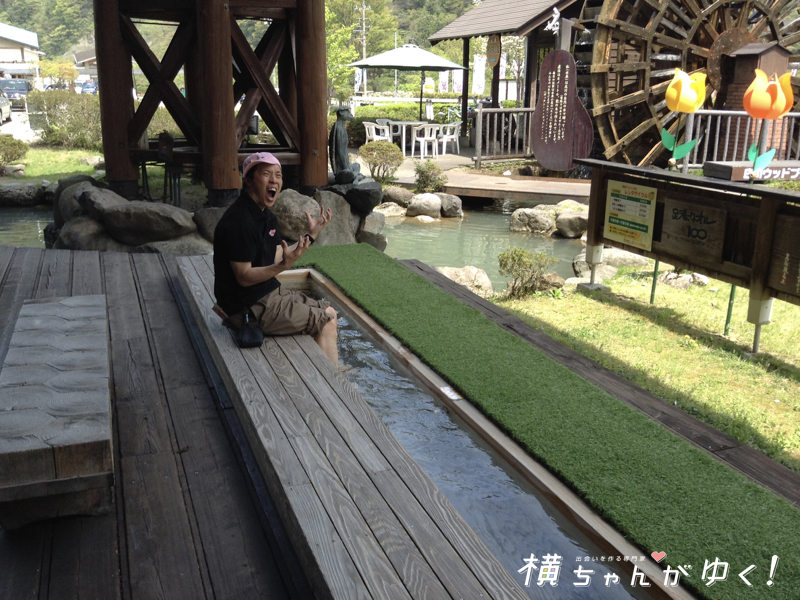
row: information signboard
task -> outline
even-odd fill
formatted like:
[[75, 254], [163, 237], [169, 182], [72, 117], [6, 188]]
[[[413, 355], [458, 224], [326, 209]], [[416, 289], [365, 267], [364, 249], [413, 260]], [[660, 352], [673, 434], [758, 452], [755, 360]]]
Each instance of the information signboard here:
[[604, 229], [604, 237], [638, 248], [649, 251], [652, 249], [652, 241], [656, 207], [657, 190], [654, 188], [630, 183], [608, 180], [607, 196]]
[[722, 258], [727, 212], [723, 210], [690, 202], [679, 201], [673, 198], [664, 198], [664, 217], [660, 243], [672, 254], [689, 260], [702, 259], [712, 262], [720, 262]]

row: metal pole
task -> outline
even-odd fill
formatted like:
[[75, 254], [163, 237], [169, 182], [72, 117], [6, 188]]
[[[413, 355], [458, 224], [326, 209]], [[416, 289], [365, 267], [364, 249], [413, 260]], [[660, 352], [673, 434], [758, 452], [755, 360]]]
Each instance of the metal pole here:
[[[686, 134], [684, 139], [684, 143], [689, 142], [693, 137], [694, 121], [695, 117], [694, 113], [689, 113], [687, 117], [686, 128]], [[689, 163], [691, 152], [683, 158], [682, 173], [688, 174], [689, 167]]]
[[590, 278], [590, 285], [594, 285], [595, 283], [596, 269], [596, 265], [592, 263], [591, 267]]
[[755, 325], [755, 329], [753, 345], [753, 354], [757, 354], [759, 352], [760, 342], [761, 329], [762, 325], [760, 323]]
[[725, 337], [729, 336], [730, 324], [732, 315], [732, 311], [734, 303], [735, 298], [736, 286], [732, 284], [730, 295], [725, 326], [724, 333]]
[[482, 112], [483, 104], [478, 100], [476, 115], [476, 138], [475, 142], [476, 154], [476, 161], [475, 165], [476, 169], [480, 169], [481, 167], [482, 138], [483, 122], [482, 124], [483, 118]]
[[656, 290], [659, 267], [660, 261], [656, 259], [651, 290], [650, 301], [650, 305], [654, 304], [654, 299]]

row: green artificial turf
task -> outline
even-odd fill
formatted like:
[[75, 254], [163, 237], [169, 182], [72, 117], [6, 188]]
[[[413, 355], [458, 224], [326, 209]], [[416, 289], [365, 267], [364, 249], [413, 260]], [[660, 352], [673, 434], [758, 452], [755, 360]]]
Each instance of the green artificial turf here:
[[[656, 550], [668, 554], [661, 566], [692, 565], [689, 579], [681, 579], [701, 596], [714, 599], [797, 599], [800, 582], [800, 511], [784, 499], [754, 483], [585, 380], [375, 249], [362, 244], [313, 248], [302, 257], [302, 266], [314, 266], [338, 284], [350, 297], [444, 377], [543, 464], [562, 479], [647, 555]], [[710, 563], [717, 558], [730, 564], [727, 580], [708, 586], [700, 580], [706, 558]], [[780, 557], [773, 588], [767, 586], [772, 554]], [[754, 587], [748, 587], [737, 575], [753, 563], [757, 567], [746, 576]]]

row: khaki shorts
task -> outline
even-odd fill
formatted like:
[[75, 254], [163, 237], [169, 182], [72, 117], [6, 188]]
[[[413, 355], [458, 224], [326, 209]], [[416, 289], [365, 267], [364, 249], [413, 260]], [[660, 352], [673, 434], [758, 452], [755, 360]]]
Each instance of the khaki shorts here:
[[[331, 305], [326, 301], [321, 301], [310, 298], [301, 292], [288, 291], [280, 287], [258, 300], [251, 308], [261, 328], [266, 335], [291, 335], [301, 333], [316, 337], [333, 317], [325, 311]], [[236, 315], [237, 319], [231, 316], [231, 321], [238, 321], [241, 315]]]

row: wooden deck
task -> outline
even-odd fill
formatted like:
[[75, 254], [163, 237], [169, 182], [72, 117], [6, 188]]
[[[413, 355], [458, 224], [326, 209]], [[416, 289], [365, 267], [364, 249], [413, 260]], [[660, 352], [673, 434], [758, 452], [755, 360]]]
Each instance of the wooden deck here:
[[447, 598], [459, 599], [524, 598], [528, 597], [353, 387], [308, 336], [268, 337], [261, 349], [239, 349], [212, 310], [213, 277], [210, 257], [179, 258], [183, 284], [193, 311], [231, 397], [266, 480], [317, 596], [324, 598]]
[[193, 331], [184, 324], [180, 295], [174, 295], [176, 266], [171, 257], [0, 247], [0, 363], [5, 359], [15, 320], [24, 299], [100, 294], [107, 296], [111, 359], [111, 388], [115, 444], [115, 496], [111, 514], [97, 517], [68, 517], [32, 524], [10, 533], [0, 529], [0, 598], [45, 600], [58, 598], [131, 599], [312, 598], [310, 590], [252, 460], [236, 441], [243, 436], [226, 398], [217, 396], [212, 373], [205, 370], [203, 355], [194, 350]]
[[554, 360], [566, 366], [603, 390], [645, 414], [652, 419], [751, 479], [800, 507], [800, 475], [768, 457], [761, 452], [725, 434], [580, 354], [470, 291], [465, 287], [455, 283], [431, 267], [417, 260], [399, 260], [404, 266], [483, 314], [503, 328], [540, 350]]

